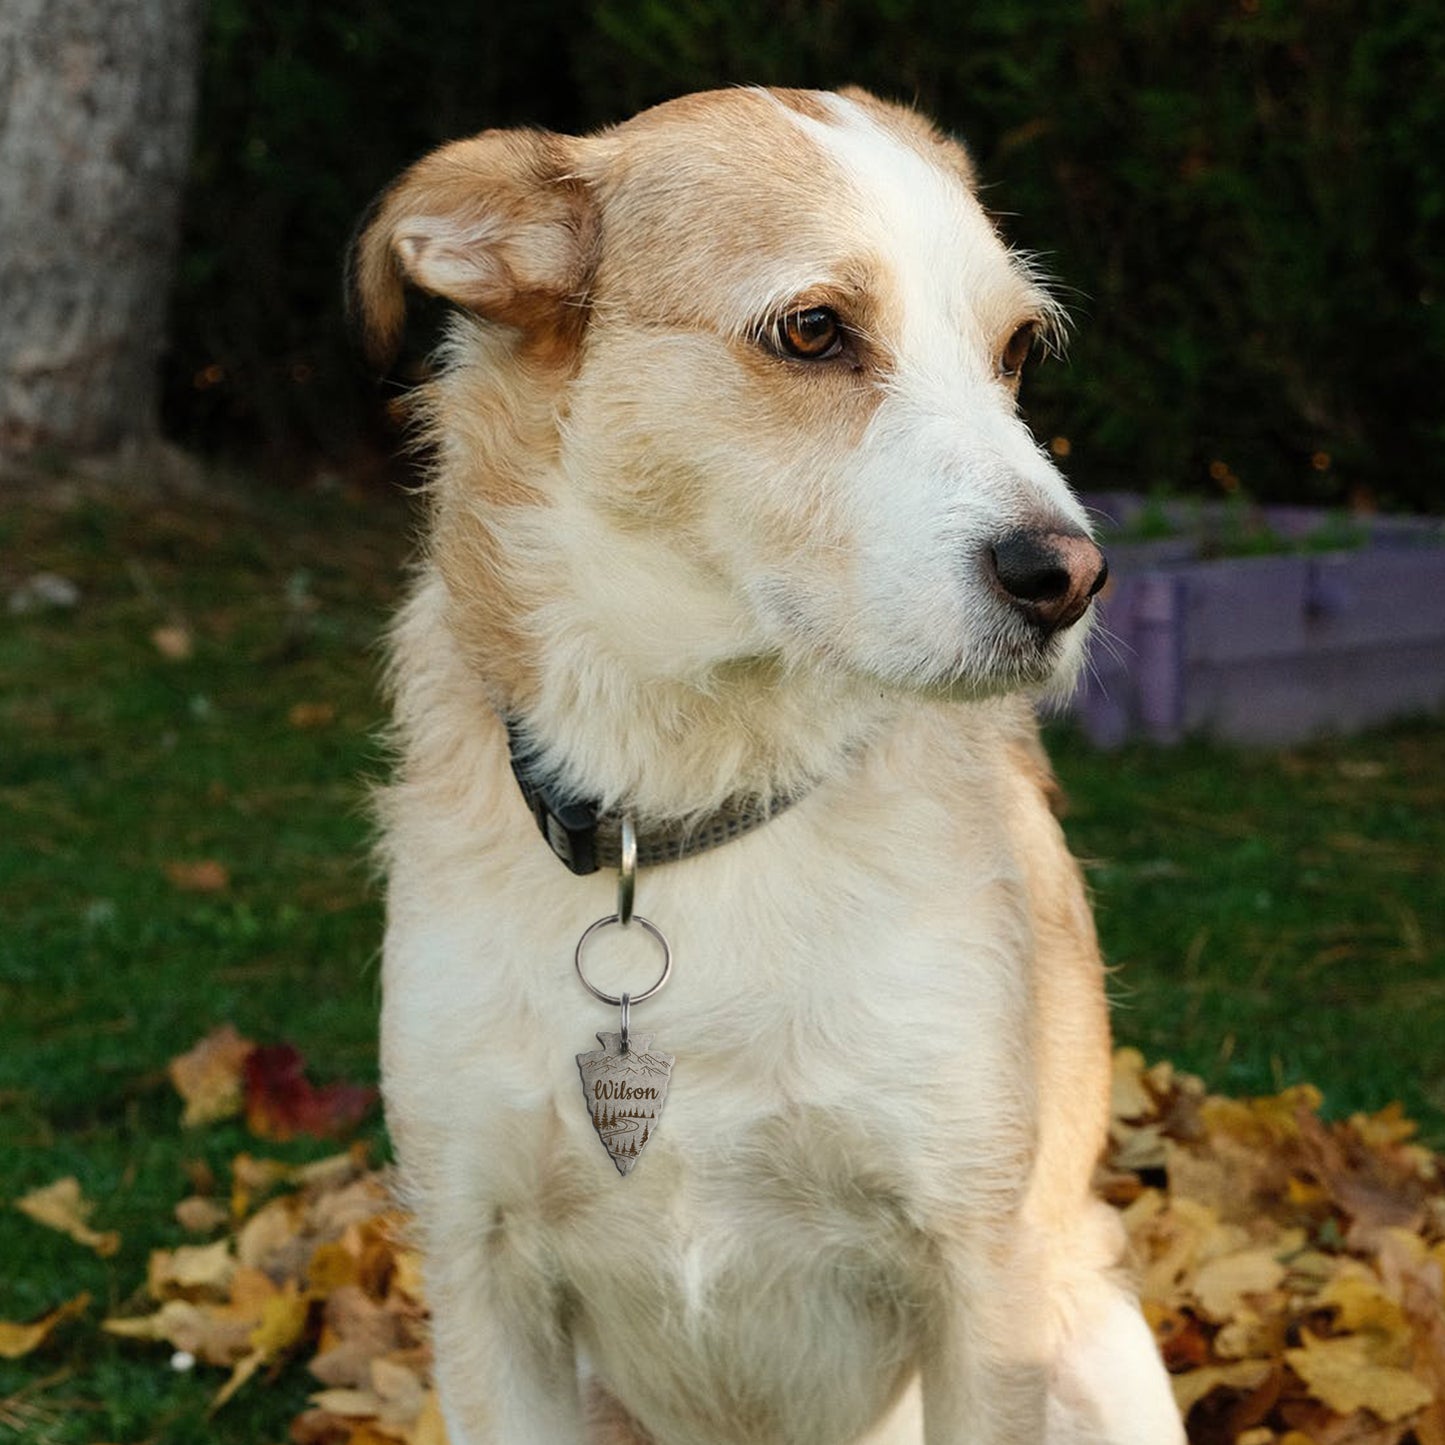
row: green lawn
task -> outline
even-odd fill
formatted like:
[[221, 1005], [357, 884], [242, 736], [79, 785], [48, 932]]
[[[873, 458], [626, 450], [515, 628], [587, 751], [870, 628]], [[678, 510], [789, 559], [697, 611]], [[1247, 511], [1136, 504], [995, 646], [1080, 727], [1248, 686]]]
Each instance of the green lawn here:
[[1438, 722], [1403, 726], [1356, 739], [1277, 751], [1224, 749], [1194, 742], [1168, 751], [1142, 746], [1100, 755], [1068, 735], [1052, 737], [1054, 757], [1071, 802], [1065, 825], [1076, 852], [1087, 860], [1105, 954], [1114, 968], [1112, 992], [1116, 1037], [1200, 1074], [1220, 1093], [1271, 1093], [1288, 1084], [1311, 1080], [1325, 1092], [1325, 1111], [1338, 1115], [1402, 1100], [1435, 1148], [1445, 1148], [1445, 790], [1445, 729]]
[[[165, 1353], [106, 1339], [93, 1323], [136, 1296], [150, 1248], [183, 1240], [170, 1214], [198, 1160], [219, 1172], [241, 1148], [301, 1158], [300, 1146], [265, 1151], [233, 1124], [182, 1135], [165, 1063], [223, 1020], [257, 1040], [297, 1043], [320, 1078], [373, 1079], [379, 906], [367, 859], [366, 779], [382, 773], [377, 637], [399, 587], [412, 519], [403, 499], [332, 492], [55, 506], [10, 502], [0, 516], [0, 600], [38, 570], [59, 572], [81, 589], [76, 607], [0, 618], [0, 1319], [21, 1320], [86, 1289], [93, 1309], [30, 1359], [0, 1366], [0, 1436], [38, 1442], [280, 1442], [309, 1385], [301, 1371], [248, 1387], [211, 1422], [204, 1407], [219, 1377], [172, 1372]], [[1122, 1039], [1195, 1070], [1222, 1092], [1261, 1092], [1311, 1078], [1336, 1113], [1403, 1099], [1437, 1147], [1445, 1141], [1445, 956], [1438, 938], [1445, 850], [1445, 726], [1420, 724], [1344, 744], [1249, 754], [1202, 746], [1096, 755], [1065, 732], [1051, 739], [1072, 802], [1069, 835], [1091, 866]], [[123, 1233], [121, 1253], [106, 1261], [21, 1217], [9, 1201], [70, 1172], [97, 1203], [96, 1225]], [[186, 891], [173, 880], [174, 864], [221, 863], [230, 881], [221, 891]], [[153, 638], [158, 628], [183, 628], [191, 655], [168, 658]]]

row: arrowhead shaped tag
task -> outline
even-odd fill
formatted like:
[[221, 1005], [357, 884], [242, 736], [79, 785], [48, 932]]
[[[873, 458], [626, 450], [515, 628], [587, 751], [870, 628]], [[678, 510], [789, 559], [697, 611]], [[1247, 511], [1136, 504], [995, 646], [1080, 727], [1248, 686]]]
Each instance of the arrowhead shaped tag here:
[[628, 1050], [622, 1053], [620, 1033], [597, 1033], [602, 1050], [576, 1055], [586, 1104], [597, 1133], [619, 1173], [627, 1175], [656, 1130], [664, 1106], [675, 1056], [650, 1051], [652, 1035], [633, 1035]]

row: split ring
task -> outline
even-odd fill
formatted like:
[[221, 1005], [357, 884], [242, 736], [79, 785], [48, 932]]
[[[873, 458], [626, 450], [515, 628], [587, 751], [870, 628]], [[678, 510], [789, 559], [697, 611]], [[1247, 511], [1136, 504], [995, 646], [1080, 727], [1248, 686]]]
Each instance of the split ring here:
[[[625, 926], [620, 914], [613, 914], [599, 919], [589, 926], [579, 938], [574, 955], [575, 968], [579, 979], [593, 996], [610, 1005], [619, 1006], [623, 1004], [623, 995], [611, 995], [599, 989], [587, 979], [583, 966], [583, 951], [588, 941], [594, 934], [611, 925]], [[655, 995], [669, 979], [672, 969], [672, 952], [668, 940], [657, 926], [641, 915], [633, 915], [631, 922], [640, 927], [657, 942], [663, 952], [663, 969], [655, 982], [645, 990], [628, 996], [631, 1005], [635, 1005]]]

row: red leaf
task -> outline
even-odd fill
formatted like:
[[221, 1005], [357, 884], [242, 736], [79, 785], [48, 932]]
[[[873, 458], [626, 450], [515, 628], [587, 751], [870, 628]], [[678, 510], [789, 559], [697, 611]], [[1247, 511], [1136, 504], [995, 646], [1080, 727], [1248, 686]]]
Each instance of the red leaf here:
[[374, 1088], [338, 1082], [317, 1088], [306, 1077], [304, 1056], [291, 1044], [257, 1046], [246, 1059], [244, 1072], [246, 1124], [260, 1138], [281, 1142], [303, 1134], [318, 1138], [338, 1138], [350, 1133], [375, 1104], [378, 1093]]

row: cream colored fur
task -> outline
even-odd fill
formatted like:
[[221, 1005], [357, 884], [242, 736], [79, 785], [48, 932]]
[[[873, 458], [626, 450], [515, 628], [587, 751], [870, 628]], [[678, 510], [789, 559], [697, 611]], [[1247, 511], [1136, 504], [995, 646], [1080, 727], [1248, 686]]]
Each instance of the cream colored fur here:
[[[383, 801], [389, 886], [382, 1049], [388, 1116], [425, 1251], [442, 1396], [453, 1445], [580, 1445], [584, 1440], [685, 1445], [1174, 1445], [1183, 1438], [1159, 1361], [1120, 1268], [1121, 1230], [1088, 1188], [1106, 1126], [1109, 1046], [1100, 963], [1081, 881], [1054, 820], [1030, 702], [1074, 675], [1086, 623], [1044, 638], [988, 584], [982, 559], [994, 538], [1019, 525], [1084, 526], [1083, 512], [1022, 425], [998, 357], [1022, 322], [1050, 319], [1050, 301], [978, 207], [967, 156], [916, 116], [861, 94], [737, 91], [684, 98], [587, 140], [494, 131], [429, 156], [385, 195], [359, 244], [354, 276], [361, 317], [378, 356], [395, 341], [408, 282], [462, 307], [417, 417], [436, 454], [426, 561], [392, 641], [400, 768]], [[648, 820], [702, 814], [733, 794], [806, 794], [771, 824], [718, 850], [641, 873], [637, 907], [671, 937], [675, 977], [631, 1022], [677, 1058], [664, 1117], [636, 1169], [620, 1178], [592, 1130], [573, 1057], [618, 1020], [574, 978], [571, 951], [585, 926], [614, 909], [614, 877], [572, 877], [543, 845], [510, 773], [501, 713], [515, 717], [563, 783]], [[817, 364], [779, 355], [769, 327], [789, 309], [828, 305], [849, 327], [846, 353]], [[646, 940], [612, 929], [588, 960], [605, 989], [638, 992], [657, 969]]]

